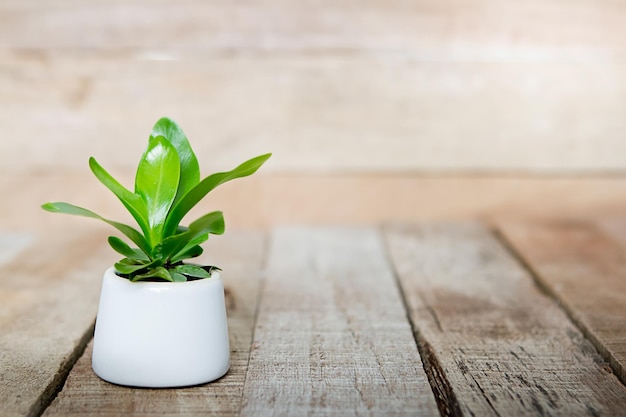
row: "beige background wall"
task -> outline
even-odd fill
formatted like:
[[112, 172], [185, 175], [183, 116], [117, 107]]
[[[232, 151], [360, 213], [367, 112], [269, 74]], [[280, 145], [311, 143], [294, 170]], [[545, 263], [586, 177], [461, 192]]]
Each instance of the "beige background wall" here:
[[626, 172], [626, 3], [607, 0], [578, 0], [352, 1], [291, 1], [283, 0], [229, 1], [34, 1], [0, 0], [0, 171], [45, 173], [54, 170], [84, 170], [90, 154], [112, 169], [132, 170], [142, 151], [152, 123], [163, 114], [174, 117], [184, 126], [205, 167], [227, 168], [247, 157], [267, 151], [276, 153], [267, 172], [284, 173], [451, 172], [536, 173], [597, 173]]

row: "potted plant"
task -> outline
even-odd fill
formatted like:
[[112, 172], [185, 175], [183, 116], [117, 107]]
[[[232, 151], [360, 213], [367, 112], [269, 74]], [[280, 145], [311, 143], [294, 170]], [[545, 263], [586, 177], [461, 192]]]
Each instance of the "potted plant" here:
[[47, 203], [41, 207], [48, 211], [101, 219], [122, 233], [135, 247], [119, 237], [108, 237], [109, 245], [124, 258], [104, 272], [94, 338], [92, 366], [96, 374], [106, 381], [122, 385], [146, 387], [169, 387], [194, 385], [208, 382], [223, 376], [228, 370], [230, 356], [223, 283], [217, 267], [184, 262], [203, 253], [202, 245], [212, 234], [221, 235], [225, 228], [222, 212], [217, 211], [206, 214], [186, 226], [180, 226], [184, 216], [212, 190], [224, 182], [254, 174], [272, 154], [267, 154], [252, 158], [230, 171], [213, 174], [201, 180], [198, 161], [184, 133], [174, 121], [163, 117], [154, 126], [146, 149], [137, 168], [134, 191], [130, 191], [113, 178], [93, 157], [88, 161], [91, 170], [98, 180], [114, 193], [134, 218], [139, 228], [106, 219], [89, 210], [65, 202]]

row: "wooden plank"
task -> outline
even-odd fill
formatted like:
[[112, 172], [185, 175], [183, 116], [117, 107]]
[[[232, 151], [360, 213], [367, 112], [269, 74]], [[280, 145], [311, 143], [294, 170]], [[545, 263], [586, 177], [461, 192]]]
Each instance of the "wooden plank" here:
[[287, 0], [223, 1], [202, 2], [197, 0], [165, 1], [51, 0], [43, 3], [31, 0], [3, 0], [0, 4], [0, 46], [27, 48], [144, 48], [209, 50], [214, 49], [350, 49], [413, 50], [443, 43], [455, 44], [460, 56], [470, 55], [477, 44], [498, 58], [508, 46], [518, 47], [521, 53], [535, 46], [594, 47], [601, 49], [626, 46], [623, 21], [626, 9], [622, 3], [608, 0], [564, 2], [557, 0], [532, 0], [518, 3], [514, 0], [415, 1], [385, 0], [292, 2]]
[[240, 415], [272, 415], [276, 416], [307, 415], [383, 415], [387, 416], [410, 415], [433, 415], [437, 413], [436, 405], [420, 359], [393, 275], [386, 262], [377, 232], [367, 229], [283, 228], [274, 231], [261, 303], [254, 335], [254, 342], [244, 392], [244, 406]]
[[562, 304], [570, 316], [608, 362], [619, 377], [626, 385], [626, 251], [621, 245], [605, 235], [594, 223], [582, 221], [570, 221], [529, 224], [519, 224], [506, 223], [500, 227], [505, 237], [534, 272], [539, 283]]
[[0, 166], [8, 172], [49, 171], [71, 168], [84, 169], [88, 156], [94, 155], [106, 167], [134, 170], [145, 146], [151, 125], [163, 114], [177, 119], [187, 132], [201, 160], [211, 162], [210, 169], [225, 170], [256, 154], [273, 151], [275, 156], [262, 171], [311, 173], [398, 172], [625, 172], [626, 143], [619, 133], [626, 130], [622, 109], [626, 99], [626, 63], [601, 61], [591, 63], [458, 61], [417, 60], [404, 56], [339, 55], [330, 53], [295, 56], [287, 54], [250, 54], [196, 58], [190, 55], [168, 61], [134, 59], [123, 54], [108, 55], [37, 51], [29, 54], [0, 50], [0, 121], [8, 137], [19, 137], [21, 141], [5, 141]]
[[[3, 0], [0, 4], [0, 118], [7, 137], [18, 137], [0, 157], [0, 167], [16, 171], [84, 165], [85, 155], [110, 153], [113, 163], [128, 167], [135, 163], [155, 115], [168, 114], [177, 117], [195, 138], [202, 138], [200, 156], [225, 168], [250, 154], [272, 150], [278, 155], [266, 169], [289, 171], [434, 171], [459, 170], [476, 171], [585, 172], [624, 171], [623, 110], [626, 99], [625, 5], [615, 1], [507, 0], [386, 1], [382, 0], [293, 2], [285, 0], [231, 1], [106, 1], [58, 0], [46, 2]], [[208, 124], [212, 140], [205, 140]]]
[[428, 368], [433, 383], [453, 415], [509, 416], [554, 415], [626, 415], [626, 389], [588, 341], [555, 303], [537, 288], [531, 276], [488, 230], [477, 224], [399, 226], [389, 228], [386, 233], [389, 252], [396, 268], [423, 355], [429, 359]]
[[0, 281], [0, 381], [0, 413], [4, 416], [36, 416], [40, 414], [62, 383], [91, 336], [90, 332], [95, 315], [100, 282], [103, 271], [113, 260], [105, 247], [106, 241], [102, 233], [78, 233], [66, 230], [64, 234], [43, 236], [3, 266], [3, 277]]
[[[608, 216], [621, 216], [626, 210], [626, 177], [554, 178], [443, 175], [329, 175], [259, 174], [226, 184], [212, 192], [209, 198], [200, 205], [197, 215], [218, 208], [226, 214], [229, 228], [269, 230], [275, 224], [341, 225], [360, 226], [392, 221], [452, 221], [479, 218], [486, 221], [555, 217]], [[78, 171], [66, 171], [21, 175], [6, 186], [0, 185], [0, 195], [11, 196], [11, 204], [0, 204], [0, 230], [39, 232], [47, 230], [62, 230], [77, 221], [61, 216], [51, 216], [40, 209], [39, 205], [46, 201], [69, 201], [95, 210], [109, 218], [132, 221], [120, 202], [83, 167]], [[134, 172], [111, 171], [127, 187], [132, 187]]]
[[[30, 233], [0, 233], [0, 265], [4, 266], [4, 264], [12, 260], [25, 249], [32, 244], [33, 244], [34, 238]], [[4, 230], [1, 227], [0, 230]]]
[[260, 283], [260, 273], [264, 247], [264, 234], [252, 232], [230, 232], [223, 236], [216, 237], [206, 245], [206, 251], [200, 261], [220, 266], [224, 270], [222, 275], [225, 282], [231, 347], [231, 366], [227, 375], [215, 382], [196, 387], [177, 389], [142, 389], [121, 387], [100, 380], [91, 370], [91, 344], [71, 372], [64, 388], [46, 411], [44, 416], [161, 416], [165, 415], [216, 416], [227, 416], [238, 415], [241, 405], [242, 392], [250, 350]]
[[598, 225], [599, 229], [608, 236], [614, 239], [623, 245], [626, 245], [626, 219], [623, 215], [624, 211], [620, 212], [622, 213], [617, 213], [613, 216], [618, 216], [616, 217], [600, 218], [594, 217], [594, 223]]

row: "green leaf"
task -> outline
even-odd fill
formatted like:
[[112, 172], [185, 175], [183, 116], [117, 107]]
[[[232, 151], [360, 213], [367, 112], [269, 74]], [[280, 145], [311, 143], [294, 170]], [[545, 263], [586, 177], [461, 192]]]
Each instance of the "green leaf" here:
[[200, 245], [205, 242], [209, 239], [209, 233], [205, 233], [195, 237], [188, 241], [183, 248], [179, 250], [180, 246], [171, 248], [172, 252], [168, 253], [168, 257], [171, 263], [176, 263], [184, 259], [196, 257], [203, 253], [203, 249]]
[[131, 214], [138, 224], [145, 236], [148, 236], [149, 228], [147, 209], [140, 196], [137, 195], [128, 190], [124, 187], [116, 180], [103, 168], [99, 164], [92, 156], [89, 160], [89, 164], [90, 168], [99, 181], [115, 194], [118, 198]]
[[113, 236], [108, 237], [108, 242], [115, 251], [128, 258], [135, 260], [149, 262], [150, 260], [147, 254], [141, 250], [132, 248], [122, 240], [120, 238]]
[[171, 275], [168, 270], [161, 266], [159, 266], [149, 271], [144, 274], [134, 276], [129, 279], [133, 282], [144, 280], [148, 280], [158, 278], [171, 282], [175, 281]]
[[182, 261], [186, 259], [193, 258], [200, 256], [203, 252], [203, 248], [201, 246], [197, 245], [189, 247], [189, 245], [184, 248], [184, 249], [180, 251], [175, 255], [171, 256], [170, 261], [172, 263], [176, 263]]
[[194, 265], [187, 264], [185, 265], [181, 265], [174, 267], [174, 271], [185, 275], [197, 278], [209, 278], [210, 274], [205, 270], [202, 267]]
[[148, 263], [141, 261], [140, 261], [133, 259], [127, 258], [123, 258], [118, 262], [124, 265], [149, 265]]
[[151, 139], [139, 165], [136, 176], [135, 187], [135, 193], [139, 195], [147, 208], [149, 228], [148, 240], [152, 248], [163, 239], [163, 229], [168, 213], [176, 195], [180, 177], [180, 164], [176, 150], [171, 143], [161, 136]]
[[132, 278], [133, 275], [140, 274], [144, 273], [155, 267], [160, 265], [159, 261], [154, 261], [149, 263], [132, 261], [134, 260], [126, 258], [116, 263], [115, 262], [114, 266], [117, 272], [122, 273], [120, 274], [128, 275]]
[[175, 202], [179, 200], [190, 190], [200, 182], [200, 173], [198, 161], [185, 134], [175, 121], [165, 117], [159, 120], [154, 126], [151, 134], [151, 138], [161, 136], [169, 140], [176, 150], [180, 161], [180, 181], [176, 195]]
[[225, 228], [223, 214], [220, 210], [206, 214], [190, 224], [189, 228], [186, 232], [171, 236], [165, 239], [154, 248], [153, 255], [162, 259], [168, 259], [178, 254], [182, 251], [186, 249], [189, 245], [194, 246], [205, 241], [209, 233], [218, 235], [224, 233]]
[[219, 235], [223, 234], [225, 230], [225, 224], [222, 211], [216, 211], [207, 214], [199, 218], [193, 222], [189, 225], [189, 229], [187, 233], [192, 233], [194, 239], [200, 235], [209, 233]]
[[149, 252], [149, 246], [143, 235], [135, 229], [133, 227], [106, 219], [91, 211], [68, 203], [60, 202], [53, 203], [49, 203], [42, 205], [42, 208], [47, 211], [57, 213], [61, 213], [97, 219], [103, 221], [112, 226], [121, 232], [137, 245], [145, 252]]
[[171, 209], [165, 225], [165, 235], [169, 237], [176, 229], [185, 215], [211, 191], [220, 185], [234, 179], [248, 176], [254, 174], [271, 156], [271, 152], [251, 159], [243, 163], [231, 171], [210, 175], [204, 179], [176, 203]]
[[186, 282], [187, 280], [186, 276], [176, 272], [170, 271], [170, 274], [174, 282]]

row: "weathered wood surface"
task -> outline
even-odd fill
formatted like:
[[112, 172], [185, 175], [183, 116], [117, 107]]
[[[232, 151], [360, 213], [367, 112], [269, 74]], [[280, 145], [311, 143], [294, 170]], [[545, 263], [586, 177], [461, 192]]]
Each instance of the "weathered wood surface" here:
[[0, 416], [128, 416], [203, 415], [252, 416], [277, 415], [490, 415], [499, 416], [552, 415], [626, 416], [626, 387], [615, 374], [623, 371], [623, 353], [626, 349], [623, 277], [626, 247], [602, 234], [593, 224], [585, 222], [502, 224], [503, 237], [476, 223], [399, 225], [383, 229], [294, 227], [274, 229], [268, 244], [265, 232], [232, 231], [208, 242], [203, 261], [224, 267], [232, 353], [231, 372], [213, 384], [174, 390], [131, 389], [100, 381], [91, 370], [91, 347], [80, 353], [90, 338], [102, 270], [115, 259], [100, 228], [56, 235], [49, 233], [32, 242], [19, 234], [13, 239], [27, 249], [11, 248], [9, 234], [0, 239], [0, 258], [13, 279], [0, 279]]
[[[253, 176], [226, 184], [215, 190], [199, 207], [198, 215], [218, 208], [224, 211], [228, 228], [270, 230], [274, 224], [338, 225], [361, 226], [393, 221], [415, 222], [422, 221], [452, 221], [480, 219], [487, 222], [517, 219], [572, 217], [621, 217], [626, 211], [626, 177], [558, 178], [457, 176], [366, 175], [330, 175], [326, 176], [273, 174], [264, 176], [262, 172]], [[0, 177], [0, 195], [9, 196], [11, 203], [0, 204], [0, 230], [37, 233], [43, 230], [76, 227], [76, 220], [43, 212], [38, 205], [48, 201], [69, 201], [94, 210], [110, 218], [133, 221], [122, 205], [90, 172], [86, 164], [78, 173], [65, 170], [53, 173], [28, 174]], [[133, 184], [134, 171], [112, 169], [112, 174], [130, 188]], [[85, 220], [85, 226], [91, 226], [92, 222]]]
[[436, 415], [437, 408], [421, 362], [392, 272], [384, 256], [383, 247], [375, 231], [367, 229], [333, 229], [292, 228], [276, 230], [273, 234], [267, 269], [244, 392], [243, 416], [359, 415], [388, 416], [411, 415]]
[[135, 59], [125, 56], [75, 55], [64, 52], [37, 51], [23, 54], [0, 51], [0, 122], [11, 137], [20, 137], [21, 141], [5, 141], [0, 160], [3, 171], [16, 172], [84, 167], [86, 156], [95, 156], [123, 168], [133, 168], [145, 147], [150, 128], [159, 116], [168, 115], [181, 122], [202, 161], [210, 161], [215, 169], [226, 169], [256, 154], [273, 151], [276, 156], [263, 170], [277, 172], [509, 172], [623, 172], [625, 145], [618, 133], [626, 129], [626, 121], [621, 117], [626, 97], [626, 63], [582, 64], [520, 62], [452, 62], [424, 61], [405, 56], [336, 56], [332, 54], [292, 56], [282, 54], [221, 56], [206, 59], [184, 58], [167, 61]]
[[623, 246], [607, 236], [591, 222], [552, 222], [532, 225], [524, 224], [505, 224], [500, 227], [506, 238], [534, 272], [538, 280], [545, 289], [561, 303], [567, 312], [611, 365], [616, 374], [626, 383], [626, 251]]
[[[553, 415], [571, 416], [576, 415], [607, 416], [626, 415], [626, 389], [599, 356], [592, 345], [553, 300], [541, 292], [530, 275], [492, 234], [480, 225], [426, 226], [419, 227], [391, 227], [386, 234], [390, 255], [397, 272], [423, 355], [428, 359], [427, 364], [434, 389], [445, 402], [452, 415], [510, 416]], [[557, 246], [528, 241], [546, 261], [561, 253], [569, 259], [577, 254], [564, 255], [572, 245], [560, 252]], [[597, 281], [592, 289], [578, 278], [573, 280], [588, 294], [602, 292]], [[623, 322], [624, 315], [613, 309], [613, 316], [603, 316], [608, 320]], [[579, 245], [581, 250], [589, 245]]]
[[0, 416], [37, 416], [42, 412], [55, 392], [60, 386], [91, 336], [90, 332], [96, 312], [102, 273], [113, 259], [106, 247], [105, 235], [101, 233], [79, 233], [67, 232], [59, 235], [43, 235], [19, 252], [11, 254], [10, 259], [4, 262], [0, 288]]
[[245, 380], [260, 287], [265, 241], [264, 234], [248, 232], [230, 232], [224, 236], [216, 237], [207, 245], [203, 259], [207, 264], [218, 265], [224, 269], [223, 275], [227, 300], [228, 318], [231, 346], [231, 366], [227, 375], [214, 383], [197, 387], [171, 390], [126, 388], [110, 384], [99, 379], [91, 369], [91, 343], [70, 374], [64, 389], [45, 412], [45, 417], [58, 416], [164, 416], [168, 415], [211, 416], [237, 416], [241, 407], [242, 393]]
[[[601, 231], [611, 238], [625, 246], [626, 246], [626, 218], [622, 217], [611, 217], [607, 218], [602, 218], [594, 222], [598, 227]], [[624, 212], [622, 210], [622, 215]]]
[[[201, 2], [194, 0], [169, 1], [121, 0], [107, 1], [51, 0], [44, 3], [34, 0], [3, 0], [0, 4], [0, 46], [30, 49], [40, 48], [111, 49], [182, 49], [203, 51], [240, 49], [247, 50], [261, 49], [298, 50], [321, 49], [431, 52], [430, 59], [442, 58], [427, 48], [442, 45], [456, 46], [457, 59], [472, 57], [477, 51], [487, 55], [481, 58], [532, 58], [533, 47], [561, 47], [561, 56], [539, 55], [544, 59], [585, 59], [587, 50], [610, 57], [626, 46], [626, 32], [622, 23], [626, 8], [622, 3], [603, 0], [562, 4], [559, 0], [534, 0], [521, 3], [514, 0], [467, 0], [461, 3], [451, 0], [440, 1], [418, 0], [414, 1], [390, 0], [292, 2], [288, 0], [223, 1]], [[507, 46], [516, 47], [509, 56], [502, 49]]]
[[86, 154], [100, 156], [126, 168], [133, 167], [144, 145], [150, 125], [161, 115], [175, 116], [186, 129], [202, 158], [222, 169], [258, 152], [274, 151], [277, 157], [265, 169], [277, 172], [391, 172], [406, 171], [587, 172], [624, 171], [626, 146], [620, 133], [626, 130], [623, 114], [626, 101], [626, 6], [613, 0], [543, 0], [385, 1], [314, 1], [262, 0], [233, 2], [169, 1], [1, 0], [0, 7], [0, 120], [5, 138], [0, 168], [13, 172], [83, 166]]
[[0, 265], [7, 263], [18, 256], [25, 249], [35, 241], [35, 237], [28, 233], [8, 233], [4, 232], [0, 234]]

